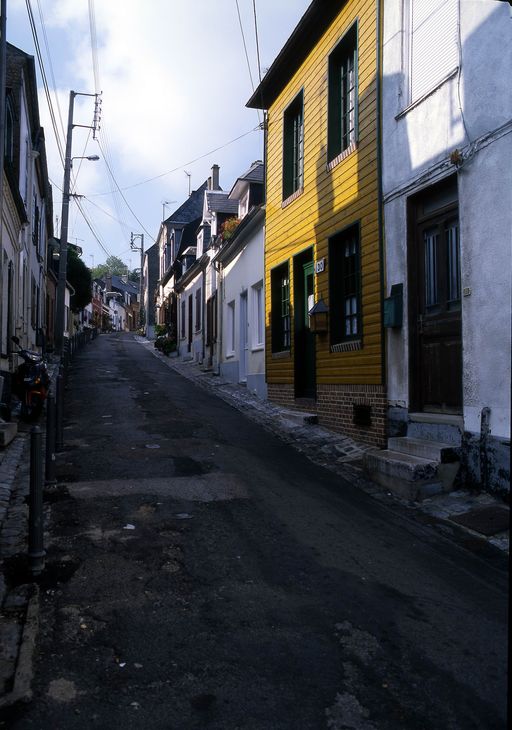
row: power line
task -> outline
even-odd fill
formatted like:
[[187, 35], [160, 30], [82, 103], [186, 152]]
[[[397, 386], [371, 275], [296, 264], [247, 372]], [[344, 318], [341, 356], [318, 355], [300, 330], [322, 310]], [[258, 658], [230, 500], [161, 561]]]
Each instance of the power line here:
[[253, 0], [253, 6], [254, 24], [255, 32], [256, 48], [257, 58], [258, 70], [259, 82], [261, 83], [262, 76], [261, 74], [260, 53], [259, 49], [258, 26], [257, 21], [256, 4], [256, 0]]
[[153, 242], [155, 240], [135, 213], [131, 207], [123, 193], [116, 180], [112, 169], [109, 164], [105, 154], [101, 143], [98, 138], [98, 144], [104, 156], [104, 160], [111, 177], [111, 178], [120, 194], [127, 207], [130, 211], [135, 219]]
[[[238, 18], [240, 30], [241, 32], [246, 61], [247, 65], [252, 88], [254, 93], [255, 88], [248, 53], [246, 41], [240, 12], [239, 4], [238, 0], [235, 0], [236, 4]], [[259, 123], [261, 122], [260, 113], [259, 109], [256, 109], [257, 114]]]
[[[124, 190], [128, 190], [140, 186], [181, 170], [188, 166], [193, 164], [198, 161], [205, 158], [214, 153], [225, 148], [252, 133], [256, 131], [261, 131], [261, 126], [259, 125], [227, 142], [197, 157], [170, 170], [150, 178], [146, 179], [121, 189]], [[111, 193], [107, 192], [99, 193], [94, 194], [94, 197], [107, 195]]]

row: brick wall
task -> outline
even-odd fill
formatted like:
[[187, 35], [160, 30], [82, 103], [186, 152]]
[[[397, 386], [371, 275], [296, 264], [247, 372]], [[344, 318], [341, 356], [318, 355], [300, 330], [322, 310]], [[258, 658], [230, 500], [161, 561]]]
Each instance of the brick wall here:
[[[268, 396], [270, 400], [285, 407], [317, 413], [320, 425], [348, 436], [359, 442], [381, 447], [386, 445], [387, 408], [385, 389], [382, 385], [364, 385], [318, 384], [316, 405], [313, 401], [303, 402], [295, 400], [293, 384], [274, 384], [268, 383]], [[357, 425], [354, 421], [354, 405], [369, 406], [370, 425]]]

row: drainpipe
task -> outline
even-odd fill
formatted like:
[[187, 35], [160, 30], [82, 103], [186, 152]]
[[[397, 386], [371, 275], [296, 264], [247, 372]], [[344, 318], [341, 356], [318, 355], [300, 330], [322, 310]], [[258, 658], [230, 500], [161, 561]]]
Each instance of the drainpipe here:
[[479, 448], [480, 456], [480, 480], [484, 490], [488, 492], [489, 480], [488, 442], [488, 437], [490, 433], [490, 423], [491, 409], [488, 407], [483, 407], [481, 413], [480, 436]]

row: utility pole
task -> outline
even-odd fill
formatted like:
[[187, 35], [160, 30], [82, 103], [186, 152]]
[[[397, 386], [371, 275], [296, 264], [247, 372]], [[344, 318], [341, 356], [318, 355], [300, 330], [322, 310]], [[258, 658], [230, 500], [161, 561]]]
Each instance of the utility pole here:
[[[74, 100], [76, 96], [93, 96], [97, 98], [97, 94], [82, 93], [70, 90], [64, 172], [59, 254], [59, 270], [57, 290], [55, 329], [55, 350], [57, 355], [62, 356], [65, 326], [65, 292], [66, 288], [68, 235], [70, 188], [70, 180], [72, 164], [72, 133], [75, 126], [83, 127], [95, 130], [95, 126], [77, 125], [73, 124]], [[84, 157], [92, 161], [100, 158], [95, 155]]]
[[63, 191], [61, 217], [59, 259], [59, 271], [57, 289], [55, 332], [55, 350], [58, 355], [63, 356], [63, 344], [65, 325], [65, 297], [67, 266], [67, 246], [70, 191], [70, 179], [72, 160], [72, 141], [73, 121], [74, 101], [76, 94], [72, 89], [70, 93], [64, 170]]
[[[140, 250], [140, 274], [139, 291], [140, 303], [139, 322], [139, 326], [143, 328], [144, 322], [144, 311], [143, 298], [144, 292], [143, 279], [144, 251], [144, 234], [134, 234], [132, 231], [130, 245], [131, 249], [135, 251]], [[140, 239], [140, 246], [135, 245], [135, 239]]]

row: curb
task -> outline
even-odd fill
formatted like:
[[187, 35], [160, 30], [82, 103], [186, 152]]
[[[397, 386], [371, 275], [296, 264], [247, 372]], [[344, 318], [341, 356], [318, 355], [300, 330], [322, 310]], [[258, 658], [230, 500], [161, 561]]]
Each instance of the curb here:
[[11, 692], [0, 698], [0, 708], [8, 707], [18, 702], [28, 702], [32, 699], [33, 693], [31, 688], [34, 671], [34, 659], [36, 642], [39, 626], [39, 586], [32, 583], [32, 594], [29, 599], [22, 625], [22, 633], [13, 681], [13, 688]]

